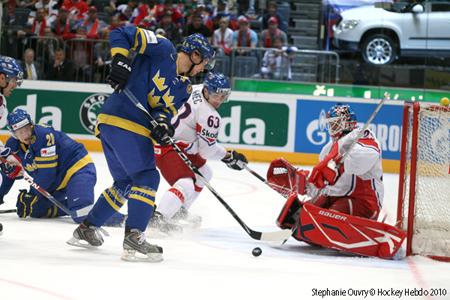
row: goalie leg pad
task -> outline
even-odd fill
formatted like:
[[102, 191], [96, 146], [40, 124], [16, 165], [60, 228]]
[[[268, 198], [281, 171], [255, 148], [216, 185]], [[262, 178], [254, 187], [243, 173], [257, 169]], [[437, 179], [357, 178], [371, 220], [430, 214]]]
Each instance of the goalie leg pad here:
[[392, 259], [401, 247], [406, 235], [403, 231], [390, 225], [363, 218], [352, 216], [342, 213], [318, 207], [310, 203], [305, 203], [299, 213], [299, 221], [294, 231], [293, 235], [296, 239], [319, 245], [324, 247], [365, 256], [370, 256], [388, 259]]
[[292, 229], [295, 225], [297, 223], [299, 211], [302, 205], [298, 198], [296, 193], [292, 193], [288, 198], [279, 215], [276, 222], [279, 227], [283, 229]]

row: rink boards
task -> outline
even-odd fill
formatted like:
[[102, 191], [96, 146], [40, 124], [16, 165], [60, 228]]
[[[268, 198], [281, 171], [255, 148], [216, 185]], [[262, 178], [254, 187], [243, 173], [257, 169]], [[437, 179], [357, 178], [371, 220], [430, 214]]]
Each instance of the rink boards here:
[[[229, 101], [221, 106], [220, 111], [222, 118], [221, 130], [217, 139], [227, 147], [240, 149], [252, 161], [269, 161], [278, 157], [283, 157], [295, 164], [310, 165], [317, 163], [319, 151], [328, 141], [324, 120], [326, 111], [335, 103], [350, 103], [362, 125], [373, 111], [378, 100], [372, 99], [267, 93], [247, 92], [232, 92]], [[24, 84], [7, 100], [9, 110], [19, 107], [26, 109], [35, 121], [42, 124], [51, 124], [54, 128], [65, 132], [84, 144], [91, 151], [101, 151], [100, 141], [93, 136], [97, 115], [112, 89], [105, 84], [72, 83], [25, 80]], [[401, 123], [402, 100], [392, 100], [385, 104], [370, 127], [379, 140], [383, 153], [383, 167], [386, 172], [397, 172], [400, 157]], [[5, 117], [0, 122], [0, 133], [3, 140], [7, 137]]]

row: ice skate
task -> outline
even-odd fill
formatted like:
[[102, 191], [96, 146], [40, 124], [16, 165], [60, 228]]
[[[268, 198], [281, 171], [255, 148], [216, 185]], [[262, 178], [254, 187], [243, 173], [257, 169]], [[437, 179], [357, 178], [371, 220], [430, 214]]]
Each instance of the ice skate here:
[[[137, 229], [131, 229], [130, 231], [125, 233], [123, 245], [124, 250], [121, 259], [128, 261], [136, 261], [157, 262], [161, 262], [163, 259], [162, 255], [163, 251], [162, 247], [148, 243], [146, 240], [145, 233]], [[138, 253], [143, 255], [137, 255]]]
[[167, 234], [172, 234], [181, 233], [183, 230], [181, 226], [173, 223], [168, 220], [160, 213], [156, 211], [155, 212], [149, 223], [148, 227], [151, 229], [155, 229], [159, 231], [160, 232]]
[[102, 234], [106, 236], [110, 236], [107, 231], [99, 227], [92, 226], [92, 225], [88, 226], [83, 223], [76, 228], [71, 239], [67, 241], [67, 244], [74, 246], [86, 248], [92, 248], [101, 246], [104, 242]]
[[201, 216], [189, 213], [189, 212], [186, 208], [182, 207], [181, 207], [179, 211], [174, 215], [170, 221], [172, 221], [177, 224], [181, 226], [186, 226], [193, 229], [198, 228], [201, 226], [202, 218]]

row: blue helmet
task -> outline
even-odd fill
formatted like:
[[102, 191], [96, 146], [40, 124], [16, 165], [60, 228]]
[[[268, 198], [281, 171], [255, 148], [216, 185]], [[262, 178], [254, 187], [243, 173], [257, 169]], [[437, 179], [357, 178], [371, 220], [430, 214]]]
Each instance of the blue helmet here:
[[185, 38], [181, 45], [177, 49], [181, 51], [190, 54], [197, 50], [201, 54], [202, 59], [206, 59], [209, 61], [205, 68], [208, 70], [212, 70], [215, 62], [214, 58], [215, 56], [215, 52], [213, 48], [206, 38], [202, 34], [196, 33], [192, 34]]
[[5, 75], [8, 80], [11, 80], [12, 78], [16, 78], [18, 87], [22, 82], [23, 78], [23, 74], [22, 70], [20, 66], [15, 59], [7, 56], [0, 56], [0, 73], [6, 74]]
[[7, 126], [8, 128], [12, 133], [17, 130], [25, 126], [33, 123], [31, 119], [31, 117], [25, 110], [21, 109], [17, 109], [7, 115]]
[[209, 72], [206, 77], [204, 84], [209, 93], [214, 94], [226, 94], [227, 96], [230, 94], [231, 90], [230, 82], [226, 76], [221, 73]]
[[327, 113], [326, 116], [328, 131], [331, 137], [339, 137], [346, 134], [355, 129], [357, 124], [357, 120], [356, 115], [349, 105], [345, 104], [338, 104], [331, 107]]

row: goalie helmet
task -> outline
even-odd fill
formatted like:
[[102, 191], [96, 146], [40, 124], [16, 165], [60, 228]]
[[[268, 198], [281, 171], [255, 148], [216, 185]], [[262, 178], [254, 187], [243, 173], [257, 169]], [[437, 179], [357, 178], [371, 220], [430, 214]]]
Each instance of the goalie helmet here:
[[357, 124], [357, 120], [356, 115], [349, 105], [345, 104], [339, 104], [332, 106], [329, 110], [326, 115], [326, 119], [327, 127], [329, 133], [332, 138], [338, 138], [350, 132], [355, 129]]
[[31, 119], [31, 117], [25, 110], [21, 109], [17, 109], [7, 115], [7, 126], [9, 130], [13, 133], [17, 130], [26, 126], [30, 124], [32, 125], [33, 123]]
[[213, 48], [206, 38], [202, 34], [196, 33], [186, 37], [182, 43], [178, 48], [178, 50], [190, 55], [195, 51], [197, 51], [200, 53], [202, 60], [209, 60], [205, 67], [206, 70], [211, 70], [214, 68], [215, 60], [215, 52]]
[[10, 79], [16, 78], [17, 85], [20, 86], [22, 82], [23, 78], [23, 74], [22, 70], [20, 66], [15, 59], [7, 56], [0, 56], [0, 73], [5, 74], [7, 81], [12, 80]]

